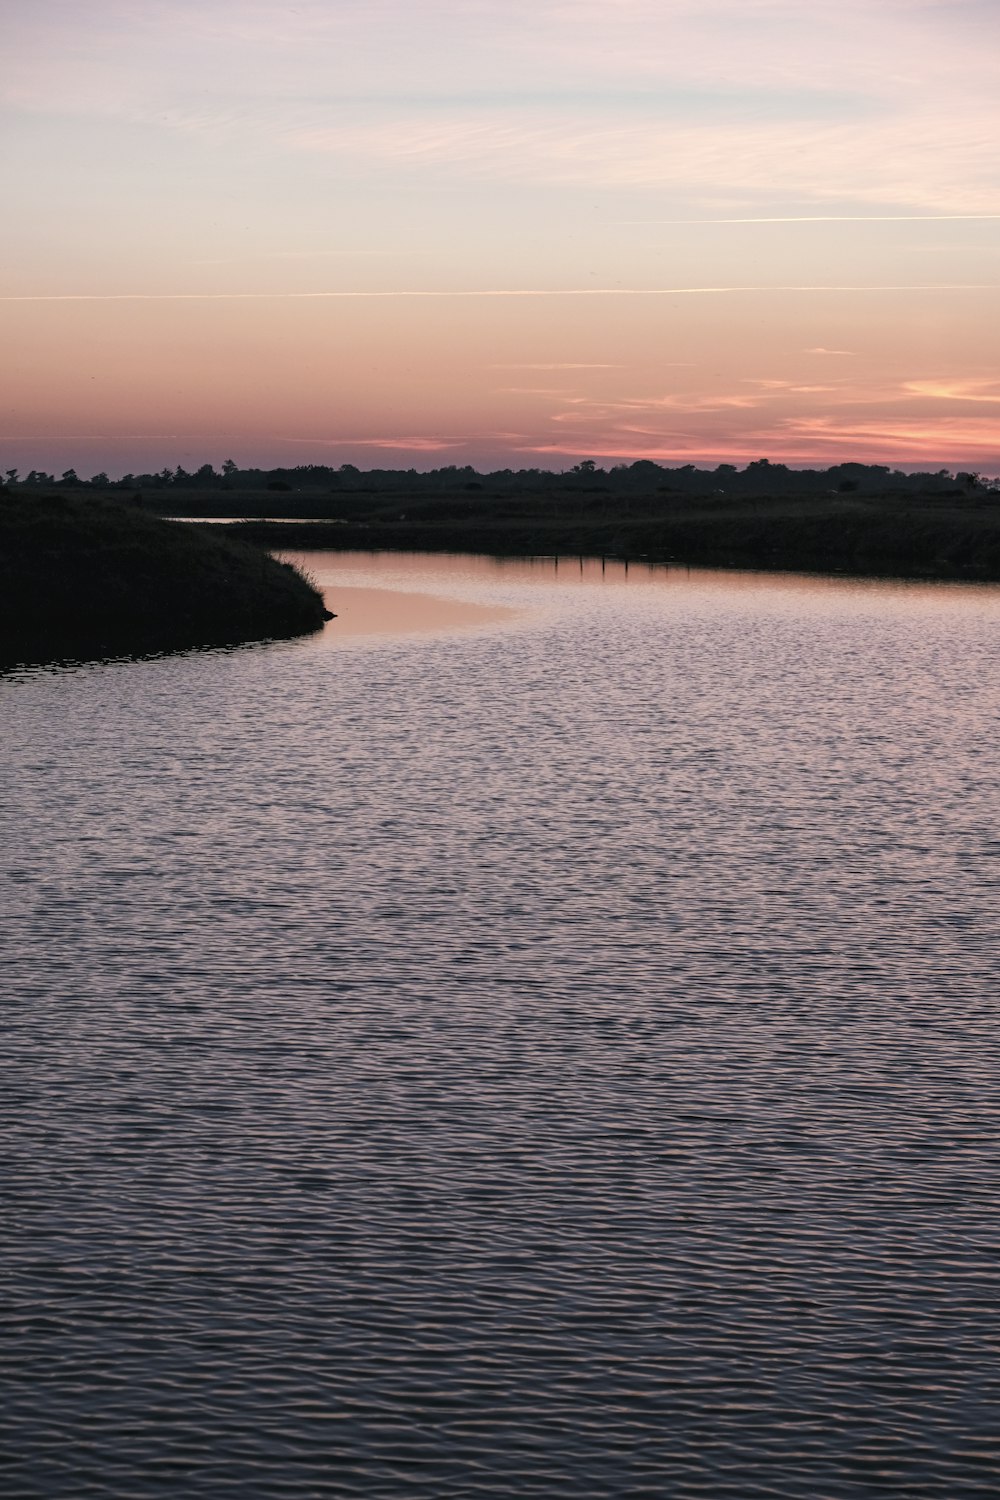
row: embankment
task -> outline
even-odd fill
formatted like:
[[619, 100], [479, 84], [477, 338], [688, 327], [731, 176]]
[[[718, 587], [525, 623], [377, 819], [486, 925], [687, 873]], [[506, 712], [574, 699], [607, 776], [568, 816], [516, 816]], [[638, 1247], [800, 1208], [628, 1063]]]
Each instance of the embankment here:
[[140, 652], [298, 635], [320, 628], [327, 615], [321, 595], [290, 565], [278, 562], [251, 541], [210, 528], [167, 521], [115, 501], [68, 495], [29, 496], [1, 493], [0, 498], [0, 660], [8, 662]]
[[716, 567], [847, 573], [856, 575], [942, 579], [1000, 580], [1000, 505], [976, 508], [834, 500], [824, 503], [762, 500], [741, 505], [693, 506], [654, 516], [623, 512], [600, 515], [487, 514], [435, 519], [417, 516], [304, 522], [243, 521], [231, 529], [265, 546], [294, 549], [467, 551], [504, 555], [588, 555]]

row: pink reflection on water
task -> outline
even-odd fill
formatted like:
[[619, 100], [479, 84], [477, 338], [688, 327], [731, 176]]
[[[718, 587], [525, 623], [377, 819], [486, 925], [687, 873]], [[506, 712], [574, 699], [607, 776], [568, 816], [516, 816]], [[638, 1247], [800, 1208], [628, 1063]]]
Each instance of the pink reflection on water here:
[[403, 591], [390, 587], [362, 587], [339, 583], [323, 588], [327, 607], [336, 614], [323, 633], [323, 643], [335, 646], [347, 637], [371, 635], [403, 635], [426, 632], [445, 633], [473, 628], [514, 618], [518, 612], [505, 607], [483, 605], [432, 594]]
[[599, 591], [605, 598], [619, 591], [654, 608], [676, 609], [699, 603], [713, 612], [745, 608], [748, 594], [765, 614], [851, 613], [866, 606], [908, 613], [967, 607], [971, 602], [993, 611], [1000, 609], [1000, 590], [994, 585], [948, 583], [652, 565], [615, 559], [559, 557], [507, 558], [479, 555], [382, 552], [299, 551], [283, 554], [323, 589], [328, 606], [337, 616], [315, 640], [325, 648], [362, 636], [396, 637], [420, 634], [445, 634], [526, 622], [574, 591]]

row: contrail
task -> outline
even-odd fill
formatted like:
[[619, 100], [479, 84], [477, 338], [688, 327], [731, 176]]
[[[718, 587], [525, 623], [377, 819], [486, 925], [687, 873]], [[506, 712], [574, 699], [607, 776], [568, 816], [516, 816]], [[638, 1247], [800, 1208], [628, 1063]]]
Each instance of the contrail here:
[[599, 288], [444, 290], [372, 290], [276, 292], [115, 293], [111, 294], [77, 293], [10, 295], [0, 296], [1, 303], [103, 302], [165, 302], [188, 301], [450, 299], [632, 297], [653, 297], [785, 293], [868, 293], [998, 291], [1000, 284], [931, 283], [854, 285], [846, 284], [763, 285], [648, 288], [603, 287]]
[[959, 223], [982, 222], [1000, 218], [1000, 213], [805, 213], [786, 216], [758, 217], [751, 219], [619, 219], [618, 223]]

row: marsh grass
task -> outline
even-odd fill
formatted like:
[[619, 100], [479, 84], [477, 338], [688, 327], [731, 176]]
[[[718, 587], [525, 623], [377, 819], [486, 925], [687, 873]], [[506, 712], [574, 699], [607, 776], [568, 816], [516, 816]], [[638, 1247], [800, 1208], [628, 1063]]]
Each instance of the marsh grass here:
[[320, 592], [290, 564], [278, 561], [251, 541], [207, 527], [163, 520], [127, 503], [65, 494], [29, 496], [0, 494], [0, 654], [6, 659], [111, 650], [154, 650], [174, 646], [227, 643], [300, 634], [319, 628], [327, 616]]
[[978, 507], [886, 499], [831, 498], [794, 500], [760, 497], [752, 500], [646, 506], [594, 508], [522, 503], [518, 511], [485, 497], [475, 506], [466, 502], [460, 515], [452, 508], [406, 506], [406, 514], [393, 517], [375, 512], [351, 521], [273, 522], [247, 519], [232, 529], [262, 545], [285, 548], [439, 550], [515, 555], [590, 555], [699, 565], [848, 573], [853, 575], [1000, 580], [1000, 503]]

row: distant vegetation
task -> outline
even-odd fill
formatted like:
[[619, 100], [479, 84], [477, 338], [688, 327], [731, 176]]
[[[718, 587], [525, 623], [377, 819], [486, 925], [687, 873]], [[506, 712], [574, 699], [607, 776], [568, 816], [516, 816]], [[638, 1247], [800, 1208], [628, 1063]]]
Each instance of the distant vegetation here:
[[909, 576], [1000, 579], [1000, 482], [971, 472], [905, 472], [880, 465], [843, 463], [824, 470], [794, 469], [762, 459], [744, 466], [668, 467], [646, 460], [604, 468], [586, 459], [561, 474], [535, 468], [489, 472], [451, 466], [424, 472], [313, 465], [241, 470], [230, 459], [217, 471], [207, 464], [192, 474], [178, 468], [111, 481], [102, 473], [84, 482], [71, 470], [60, 476], [9, 473], [10, 488], [19, 496], [119, 494], [141, 510], [184, 516], [238, 519], [240, 533], [264, 545], [363, 549], [466, 550], [515, 555], [544, 554], [602, 555], [665, 562]]
[[995, 496], [1000, 502], [1000, 481], [969, 472], [905, 472], [882, 465], [845, 463], [821, 470], [796, 469], [760, 458], [742, 468], [726, 463], [703, 469], [690, 464], [670, 468], [645, 459], [603, 469], [591, 460], [583, 460], [564, 473], [532, 468], [481, 473], [470, 467], [449, 466], [429, 471], [382, 469], [362, 471], [353, 466], [304, 465], [269, 469], [241, 469], [228, 458], [217, 472], [209, 463], [194, 471], [166, 467], [156, 473], [128, 474], [113, 482], [104, 472], [82, 480], [72, 468], [58, 477], [34, 469], [21, 478], [17, 470], [7, 470], [8, 486], [18, 491], [136, 492], [154, 508], [172, 507], [186, 514], [200, 514], [210, 502], [216, 514], [243, 514], [239, 504], [253, 495], [255, 510], [275, 516], [316, 512], [316, 517], [351, 516], [367, 505], [364, 497], [406, 494], [415, 498], [467, 495], [488, 494], [494, 498], [556, 496], [660, 499], [667, 506], [671, 497], [705, 498], [824, 497], [836, 494], [926, 497]]
[[135, 507], [83, 494], [11, 494], [9, 489], [0, 494], [0, 661], [34, 660], [60, 656], [79, 657], [300, 634], [320, 627], [326, 615], [321, 595], [297, 572], [247, 541], [208, 528], [168, 522]]

